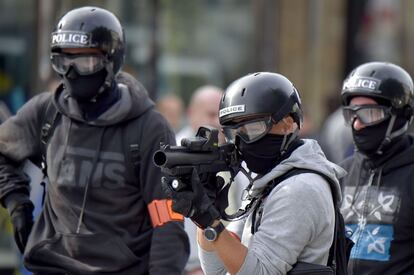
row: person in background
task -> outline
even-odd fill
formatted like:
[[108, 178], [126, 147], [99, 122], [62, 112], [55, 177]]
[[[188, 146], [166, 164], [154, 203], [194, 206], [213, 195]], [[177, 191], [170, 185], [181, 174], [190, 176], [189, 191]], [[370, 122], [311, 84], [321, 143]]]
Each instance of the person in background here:
[[[186, 114], [188, 121], [188, 125], [176, 134], [176, 139], [178, 146], [183, 138], [194, 137], [197, 132], [198, 128], [202, 125], [208, 125], [219, 129], [220, 127], [218, 116], [218, 111], [220, 99], [222, 95], [223, 91], [221, 88], [211, 85], [207, 85], [199, 87], [195, 90], [191, 97], [189, 105], [187, 109]], [[220, 137], [221, 141], [223, 141], [223, 137], [221, 134]]]
[[352, 233], [352, 239], [355, 244], [352, 250], [348, 268], [349, 274], [414, 274], [414, 138], [406, 132], [413, 118], [414, 97], [413, 92], [413, 82], [411, 76], [401, 67], [391, 63], [381, 62], [369, 62], [356, 67], [344, 81], [341, 94], [344, 119], [351, 129], [356, 151], [353, 156], [344, 161], [341, 165], [348, 171], [348, 175], [341, 180], [344, 199], [341, 208], [348, 231]]
[[171, 126], [176, 134], [182, 127], [184, 118], [184, 102], [180, 97], [173, 93], [169, 93], [159, 98], [156, 103], [156, 108], [165, 118]]
[[331, 161], [338, 164], [343, 161], [354, 153], [354, 145], [352, 137], [352, 133], [349, 127], [347, 127], [342, 114], [342, 107], [339, 107], [327, 116], [322, 125], [319, 136], [318, 140], [327, 158]]
[[[173, 132], [165, 119], [157, 112], [144, 87], [132, 76], [121, 71], [124, 60], [126, 43], [122, 26], [116, 16], [107, 10], [96, 7], [80, 7], [67, 12], [59, 21], [51, 37], [51, 61], [53, 69], [61, 79], [61, 83], [55, 91], [42, 93], [29, 100], [15, 115], [0, 125], [0, 202], [8, 211], [13, 223], [15, 241], [24, 257], [24, 265], [35, 274], [161, 274], [182, 274], [189, 252], [188, 238], [183, 227], [183, 216], [171, 210], [171, 202], [165, 195], [161, 187], [161, 171], [152, 162], [153, 153], [159, 149], [160, 142], [175, 144]], [[41, 159], [48, 177], [43, 208], [38, 218], [33, 222], [33, 203], [30, 199], [29, 180], [17, 166], [28, 159]]]
[[315, 126], [315, 122], [311, 112], [308, 109], [304, 108], [303, 111], [303, 127], [299, 132], [299, 137], [304, 139], [306, 138], [318, 140], [319, 138], [319, 132]]

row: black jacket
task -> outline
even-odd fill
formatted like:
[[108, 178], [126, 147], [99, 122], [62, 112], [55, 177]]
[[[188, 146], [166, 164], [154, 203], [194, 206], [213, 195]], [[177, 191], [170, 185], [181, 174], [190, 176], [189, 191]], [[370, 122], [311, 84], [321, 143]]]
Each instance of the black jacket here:
[[[73, 274], [165, 274], [181, 274], [187, 260], [189, 252], [188, 240], [181, 221], [175, 221], [153, 228], [147, 206], [153, 201], [167, 199], [160, 186], [160, 169], [154, 166], [152, 159], [153, 154], [159, 147], [160, 142], [175, 143], [173, 134], [165, 119], [157, 112], [153, 110], [153, 103], [140, 83], [130, 76], [122, 73], [116, 77], [121, 98], [95, 120], [91, 121], [84, 120], [77, 104], [62, 87], [53, 93], [43, 93], [34, 97], [20, 109], [16, 115], [0, 126], [0, 154], [17, 163], [31, 157], [37, 157], [41, 154], [40, 134], [43, 121], [42, 117], [48, 101], [53, 97], [53, 102], [62, 115], [50, 139], [47, 150], [48, 184], [44, 207], [32, 230], [24, 255], [25, 264], [29, 270], [42, 274], [57, 274], [63, 271]], [[144, 131], [139, 146], [140, 162], [139, 171], [134, 171], [126, 154], [126, 131], [127, 125], [137, 119], [143, 119]], [[12, 193], [28, 194], [28, 187], [26, 182], [7, 180], [12, 173], [8, 162], [0, 165], [0, 201]], [[88, 179], [90, 180], [85, 207], [82, 206]], [[79, 220], [81, 220], [80, 233], [76, 232]], [[84, 218], [80, 219], [82, 208], [84, 208]]]
[[351, 158], [346, 160], [342, 165], [348, 172], [347, 176], [343, 178], [341, 182], [343, 193], [342, 213], [348, 230], [353, 233], [352, 238], [355, 244], [352, 250], [349, 266], [350, 274], [414, 274], [414, 147], [413, 136], [405, 136], [390, 148], [384, 156], [373, 159], [368, 159], [358, 152]]

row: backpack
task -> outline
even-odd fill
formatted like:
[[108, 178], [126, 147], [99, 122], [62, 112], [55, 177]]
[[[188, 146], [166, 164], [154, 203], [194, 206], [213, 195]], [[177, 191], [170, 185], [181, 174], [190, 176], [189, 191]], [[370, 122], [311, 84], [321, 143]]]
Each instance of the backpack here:
[[[126, 161], [128, 168], [134, 171], [135, 175], [139, 176], [140, 160], [140, 145], [142, 138], [144, 126], [146, 123], [150, 108], [139, 116], [127, 122], [127, 126], [122, 128], [123, 132], [123, 138], [128, 139], [125, 143], [127, 148], [124, 148], [124, 152], [128, 161]], [[47, 171], [46, 157], [47, 146], [62, 115], [53, 103], [51, 96], [42, 115], [41, 140], [41, 159], [36, 162], [36, 163], [40, 164], [43, 174], [44, 179], [41, 183], [43, 190], [42, 205], [44, 202], [45, 195], [46, 191]]]
[[[333, 198], [335, 219], [334, 239], [329, 251], [327, 266], [313, 264], [301, 262], [296, 263], [288, 274], [294, 275], [305, 274], [311, 275], [314, 274], [324, 274], [347, 275], [347, 267], [350, 256], [350, 254], [353, 244], [352, 240], [348, 238], [345, 229], [344, 219], [340, 211], [336, 194], [334, 191], [334, 183], [329, 177], [322, 173], [314, 170], [301, 168], [293, 168], [284, 174], [278, 177], [271, 182], [264, 191], [261, 197], [262, 201], [272, 190], [275, 186], [284, 180], [295, 175], [306, 173], [314, 173], [323, 177], [330, 185]], [[261, 216], [262, 202], [260, 202], [258, 207], [254, 210], [251, 231], [253, 235], [256, 232], [260, 223]]]

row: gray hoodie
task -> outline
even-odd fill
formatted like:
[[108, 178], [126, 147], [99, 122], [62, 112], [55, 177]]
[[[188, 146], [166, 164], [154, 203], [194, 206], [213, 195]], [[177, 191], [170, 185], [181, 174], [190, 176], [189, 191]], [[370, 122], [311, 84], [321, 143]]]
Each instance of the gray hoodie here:
[[[269, 274], [286, 274], [297, 261], [326, 265], [328, 260], [329, 250], [333, 240], [335, 217], [331, 190], [327, 181], [319, 175], [312, 173], [303, 173], [291, 177], [278, 184], [264, 201], [263, 212], [260, 225], [253, 236], [251, 232], [252, 214], [240, 221], [230, 223], [226, 228], [241, 237], [242, 244], [249, 248], [244, 262], [238, 274], [254, 275]], [[259, 194], [270, 181], [282, 175], [293, 168], [304, 168], [318, 171], [331, 178], [335, 185], [336, 196], [341, 199], [340, 187], [337, 179], [346, 174], [345, 170], [326, 159], [317, 142], [313, 140], [305, 139], [303, 145], [295, 149], [289, 157], [283, 161], [267, 174], [253, 182], [252, 195]], [[208, 252], [200, 248], [200, 257], [205, 274], [227, 274], [222, 262], [214, 252]]]
[[[53, 93], [43, 93], [34, 97], [19, 110], [18, 114], [0, 126], [0, 154], [16, 162], [32, 157], [37, 157], [41, 154], [40, 137], [45, 107], [53, 95], [53, 103], [62, 114], [50, 139], [46, 154], [49, 180], [43, 209], [32, 230], [24, 255], [25, 264], [30, 270], [40, 274], [58, 274], [66, 272], [70, 274], [170, 274], [181, 274], [188, 256], [188, 241], [182, 222], [175, 221], [153, 228], [147, 206], [152, 202], [166, 199], [160, 184], [161, 171], [152, 162], [153, 153], [159, 149], [160, 142], [175, 144], [174, 136], [165, 119], [153, 109], [153, 104], [142, 85], [131, 76], [122, 73], [117, 76], [117, 86], [120, 92], [121, 98], [94, 121], [85, 121], [76, 102], [62, 87]], [[129, 147], [127, 135], [134, 137], [139, 146], [140, 170], [135, 170], [128, 153]], [[12, 183], [0, 180], [0, 200], [9, 193], [20, 192], [26, 188], [22, 183]], [[129, 126], [136, 120], [143, 124], [143, 134]]]

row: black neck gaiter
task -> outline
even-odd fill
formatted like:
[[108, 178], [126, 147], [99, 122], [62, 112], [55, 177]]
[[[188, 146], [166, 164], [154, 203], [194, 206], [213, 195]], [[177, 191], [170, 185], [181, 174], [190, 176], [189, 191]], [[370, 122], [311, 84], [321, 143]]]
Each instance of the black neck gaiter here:
[[[352, 128], [353, 137], [355, 145], [359, 151], [370, 158], [375, 156], [379, 147], [384, 140], [389, 123], [391, 119], [388, 119], [378, 124], [372, 126], [368, 126], [357, 131]], [[407, 120], [398, 116], [394, 124], [392, 132], [397, 130], [404, 126]], [[385, 145], [382, 150], [384, 154], [400, 137], [395, 137], [390, 143]]]
[[367, 156], [375, 154], [377, 150], [385, 138], [385, 134], [388, 126], [389, 120], [387, 120], [377, 125], [373, 126], [369, 126], [361, 129], [357, 131], [356, 130], [352, 130], [354, 142], [358, 150], [359, 151]]
[[107, 73], [105, 69], [103, 69], [93, 74], [83, 76], [78, 74], [73, 68], [70, 68], [66, 75], [63, 76], [63, 81], [66, 88], [69, 92], [71, 96], [79, 102], [85, 102], [89, 101], [98, 95], [100, 89], [104, 83]]
[[281, 152], [280, 152], [284, 137], [283, 135], [268, 134], [261, 139], [255, 142], [248, 144], [239, 139], [238, 147], [242, 155], [242, 159], [246, 162], [246, 164], [250, 171], [254, 172], [261, 175], [265, 174], [271, 170], [279, 163], [285, 158], [290, 155], [291, 148], [295, 148], [298, 146], [293, 146], [297, 142], [293, 142], [290, 147], [289, 145], [289, 150], [281, 158]]
[[93, 120], [97, 118], [119, 100], [121, 96], [120, 91], [117, 86], [115, 81], [113, 81], [112, 85], [106, 89], [97, 97], [95, 102], [87, 101], [82, 102], [78, 102], [78, 104], [81, 109], [83, 113], [83, 116], [85, 120], [89, 121]]

